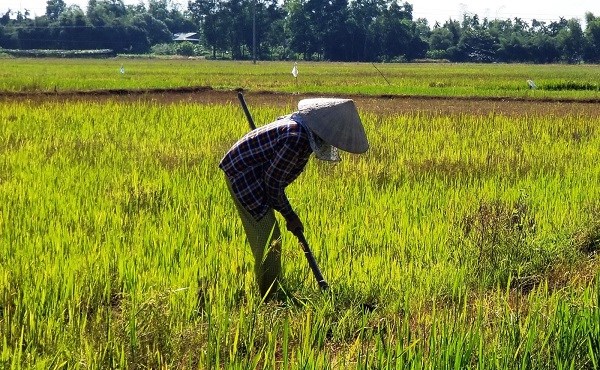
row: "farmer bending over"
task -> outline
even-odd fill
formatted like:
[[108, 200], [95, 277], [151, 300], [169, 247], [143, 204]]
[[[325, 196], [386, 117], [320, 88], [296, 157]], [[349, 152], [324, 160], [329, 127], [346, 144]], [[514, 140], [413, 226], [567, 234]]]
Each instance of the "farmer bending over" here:
[[346, 99], [319, 98], [301, 100], [298, 105], [298, 111], [252, 131], [245, 135], [226, 153], [218, 166], [224, 171], [229, 189], [238, 211], [255, 260], [255, 272], [261, 295], [267, 298], [273, 298], [278, 289], [281, 278], [281, 248], [280, 231], [275, 217], [274, 210], [278, 211], [286, 220], [286, 229], [292, 232], [303, 232], [303, 224], [292, 207], [285, 193], [285, 187], [295, 180], [303, 170], [312, 152], [318, 159], [335, 162], [339, 160], [338, 149], [353, 153], [363, 153], [367, 151], [368, 144], [364, 129], [353, 101]]

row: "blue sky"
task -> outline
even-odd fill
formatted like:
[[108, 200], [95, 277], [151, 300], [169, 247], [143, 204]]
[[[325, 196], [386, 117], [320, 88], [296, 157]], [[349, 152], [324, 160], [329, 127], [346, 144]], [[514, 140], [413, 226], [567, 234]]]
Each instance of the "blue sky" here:
[[[437, 21], [441, 23], [450, 18], [461, 20], [463, 13], [480, 15], [480, 17], [497, 18], [501, 19], [519, 17], [530, 23], [531, 19], [535, 19], [548, 22], [554, 20], [558, 20], [561, 16], [565, 18], [577, 18], [583, 21], [586, 10], [591, 12], [600, 17], [600, 1], [594, 0], [549, 1], [531, 0], [484, 0], [480, 1], [474, 0], [414, 0], [408, 2], [413, 5], [413, 17], [418, 18], [427, 18], [431, 26]], [[45, 13], [46, 0], [1, 0], [0, 13], [4, 14], [9, 8], [15, 11], [27, 9], [33, 14], [40, 15]], [[88, 0], [65, 0], [68, 5], [77, 4], [85, 10]], [[187, 8], [187, 0], [171, 0], [183, 9]], [[137, 4], [141, 0], [123, 0], [127, 4]]]

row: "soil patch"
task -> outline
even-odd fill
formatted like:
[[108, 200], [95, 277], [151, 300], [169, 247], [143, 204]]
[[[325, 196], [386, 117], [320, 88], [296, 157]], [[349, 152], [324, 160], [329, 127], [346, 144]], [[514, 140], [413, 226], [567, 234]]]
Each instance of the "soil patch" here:
[[[451, 98], [445, 97], [385, 95], [377, 96], [355, 95], [343, 95], [355, 100], [360, 110], [382, 114], [418, 113], [447, 115], [458, 114], [474, 114], [487, 115], [491, 114], [514, 115], [554, 115], [558, 116], [575, 115], [590, 117], [600, 117], [600, 99], [580, 100], [540, 100], [494, 97], [490, 98], [458, 97]], [[216, 90], [207, 86], [186, 88], [134, 90], [113, 90], [38, 92], [0, 92], [0, 101], [28, 101], [36, 103], [71, 101], [99, 101], [148, 102], [160, 104], [185, 103], [212, 104], [238, 104], [237, 95], [238, 90]], [[248, 91], [244, 93], [249, 106], [263, 105], [289, 107], [295, 107], [298, 101], [307, 97], [332, 96], [325, 94], [302, 94], [280, 93], [265, 91]]]

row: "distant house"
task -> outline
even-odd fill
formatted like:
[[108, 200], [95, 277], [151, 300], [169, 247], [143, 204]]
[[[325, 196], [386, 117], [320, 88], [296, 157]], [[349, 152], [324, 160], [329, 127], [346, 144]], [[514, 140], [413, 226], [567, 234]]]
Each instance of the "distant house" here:
[[187, 33], [175, 33], [173, 36], [173, 41], [180, 42], [186, 41], [193, 42], [199, 42], [199, 40], [197, 37], [197, 33], [195, 32], [191, 32]]

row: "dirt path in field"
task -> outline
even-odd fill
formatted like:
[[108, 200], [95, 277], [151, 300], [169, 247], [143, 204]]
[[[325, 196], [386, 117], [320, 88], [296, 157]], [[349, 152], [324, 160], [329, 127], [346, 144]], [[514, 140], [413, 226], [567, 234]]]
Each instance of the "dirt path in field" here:
[[[383, 114], [412, 113], [454, 114], [468, 113], [486, 115], [493, 113], [509, 115], [579, 115], [589, 117], [600, 117], [600, 99], [584, 100], [533, 100], [509, 98], [453, 98], [418, 96], [383, 96], [343, 95], [355, 100], [360, 110]], [[236, 90], [215, 90], [210, 87], [195, 87], [190, 88], [138, 90], [112, 90], [59, 92], [27, 92], [23, 93], [7, 92], [0, 92], [0, 102], [9, 101], [30, 101], [36, 103], [59, 101], [112, 101], [134, 102], [141, 101], [162, 104], [183, 102], [207, 104], [239, 104]], [[295, 107], [299, 100], [307, 97], [328, 96], [324, 94], [298, 94], [263, 92], [244, 92], [249, 106], [264, 105], [290, 107]]]

